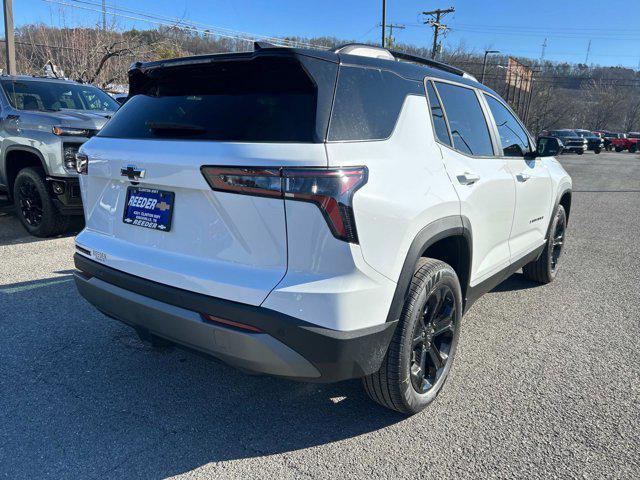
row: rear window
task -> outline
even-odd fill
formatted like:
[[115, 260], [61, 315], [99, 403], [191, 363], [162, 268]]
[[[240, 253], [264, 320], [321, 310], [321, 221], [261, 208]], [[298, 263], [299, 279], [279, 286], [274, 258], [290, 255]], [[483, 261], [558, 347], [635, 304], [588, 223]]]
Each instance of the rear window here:
[[377, 69], [344, 66], [340, 69], [328, 139], [332, 141], [375, 140], [385, 139], [390, 136], [394, 128], [406, 96], [411, 94], [425, 96], [421, 83], [404, 79], [394, 73]]
[[[318, 108], [319, 84], [325, 84], [325, 80], [316, 81], [297, 59], [264, 57], [251, 60], [226, 61], [161, 69], [151, 72], [148, 86], [128, 100], [100, 133], [101, 137], [148, 139], [182, 139], [251, 142], [322, 142], [328, 119], [323, 119]], [[335, 76], [329, 73], [327, 78], [335, 82]], [[330, 70], [332, 64], [323, 61]]]

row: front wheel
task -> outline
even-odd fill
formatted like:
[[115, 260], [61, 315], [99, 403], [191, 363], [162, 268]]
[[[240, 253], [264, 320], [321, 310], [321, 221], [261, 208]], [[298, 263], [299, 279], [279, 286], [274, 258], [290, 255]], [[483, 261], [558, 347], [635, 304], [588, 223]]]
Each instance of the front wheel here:
[[565, 210], [563, 206], [559, 205], [557, 209], [551, 225], [549, 237], [543, 251], [537, 260], [531, 262], [523, 267], [523, 275], [528, 279], [543, 284], [547, 284], [554, 280], [558, 272], [559, 260], [563, 250], [566, 238], [567, 219]]
[[46, 185], [42, 169], [29, 167], [21, 170], [18, 174], [14, 183], [14, 200], [15, 210], [22, 224], [30, 234], [39, 237], [48, 237], [57, 235], [63, 232], [69, 225], [69, 217], [61, 214], [53, 203]]
[[635, 153], [637, 150], [637, 146], [635, 145], [631, 147], [629, 147], [629, 152], [631, 153]]
[[437, 397], [442, 388], [451, 369], [458, 341], [462, 316], [462, 295], [458, 278], [454, 270], [447, 264], [438, 260], [423, 257], [418, 263], [401, 316], [383, 363], [377, 372], [364, 378], [364, 387], [369, 396], [381, 405], [408, 415], [418, 413]]
[[594, 153], [596, 154], [600, 154], [601, 152], [601, 148], [595, 148]]
[[578, 150], [577, 153], [578, 155], [582, 155], [584, 154], [584, 150]]
[[619, 153], [620, 152], [622, 152], [623, 148], [619, 147], [615, 147], [615, 151]]

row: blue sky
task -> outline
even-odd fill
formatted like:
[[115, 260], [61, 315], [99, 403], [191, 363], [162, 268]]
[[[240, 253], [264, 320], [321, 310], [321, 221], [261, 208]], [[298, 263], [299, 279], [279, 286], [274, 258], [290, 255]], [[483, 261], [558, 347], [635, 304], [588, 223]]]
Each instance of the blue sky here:
[[[622, 65], [638, 69], [640, 65], [640, 0], [444, 0], [440, 1], [410, 0], [387, 0], [387, 21], [408, 26], [395, 35], [397, 41], [426, 46], [430, 44], [432, 31], [420, 23], [425, 19], [418, 12], [428, 9], [455, 7], [457, 11], [446, 18], [446, 23], [452, 28], [443, 41], [446, 46], [454, 47], [462, 43], [472, 50], [496, 49], [508, 54], [540, 58], [543, 40], [547, 38], [546, 59], [555, 61], [584, 62], [590, 40], [589, 63], [605, 65]], [[272, 36], [297, 35], [310, 37], [326, 35], [365, 41], [378, 41], [380, 37], [380, 23], [381, 0], [107, 0], [107, 4], [120, 8], [141, 11], [170, 18], [180, 18], [213, 26]], [[91, 3], [100, 4], [100, 0], [52, 0], [14, 0], [15, 25], [37, 22], [56, 25], [92, 25], [99, 21], [99, 13], [60, 4], [82, 5], [89, 9], [96, 9]], [[153, 28], [153, 24], [116, 16], [117, 27]]]

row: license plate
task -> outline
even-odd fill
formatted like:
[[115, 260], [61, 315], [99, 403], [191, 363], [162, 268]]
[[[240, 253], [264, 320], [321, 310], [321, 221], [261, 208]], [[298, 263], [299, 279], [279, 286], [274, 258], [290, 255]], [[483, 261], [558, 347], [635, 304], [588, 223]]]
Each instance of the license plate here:
[[127, 190], [126, 200], [123, 217], [123, 223], [168, 232], [171, 227], [172, 213], [174, 201], [174, 193], [168, 191], [130, 186]]

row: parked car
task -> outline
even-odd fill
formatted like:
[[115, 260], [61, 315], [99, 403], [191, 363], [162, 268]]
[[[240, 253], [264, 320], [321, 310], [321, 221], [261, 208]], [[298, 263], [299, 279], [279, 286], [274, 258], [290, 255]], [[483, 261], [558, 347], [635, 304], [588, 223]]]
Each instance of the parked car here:
[[80, 293], [103, 313], [134, 327], [141, 337], [157, 344], [171, 341], [212, 355], [244, 370], [313, 382], [331, 382], [360, 377], [368, 394], [380, 404], [407, 414], [415, 414], [436, 398], [449, 374], [456, 353], [462, 316], [478, 297], [521, 268], [528, 279], [544, 284], [556, 278], [571, 206], [571, 179], [553, 156], [560, 150], [558, 138], [544, 137], [536, 144], [514, 113], [498, 95], [461, 70], [437, 62], [366, 45], [348, 45], [331, 52], [256, 45], [256, 52], [212, 55], [135, 64], [129, 73], [131, 97], [97, 135], [81, 147], [78, 160], [87, 226], [76, 238], [75, 280]]
[[543, 135], [560, 138], [563, 144], [563, 152], [569, 152], [576, 153], [581, 156], [587, 149], [587, 140], [577, 134], [574, 130], [568, 129], [560, 129], [558, 130], [547, 130], [543, 131]]
[[66, 80], [25, 76], [0, 76], [0, 107], [1, 111], [0, 130], [0, 199], [2, 203], [14, 205], [17, 216], [30, 234], [40, 237], [57, 235], [66, 229], [72, 216], [82, 214], [81, 198], [75, 165], [75, 155], [80, 145], [97, 132], [119, 106], [108, 94], [95, 87]]
[[604, 144], [604, 149], [608, 151], [613, 150], [613, 147], [611, 141], [614, 138], [618, 138], [618, 133], [607, 131], [594, 131], [593, 133], [598, 136], [603, 140]]
[[573, 130], [577, 135], [581, 137], [587, 141], [587, 150], [594, 151], [594, 153], [599, 154], [604, 147], [604, 142], [601, 137], [588, 130], [580, 129]]
[[636, 138], [630, 137], [626, 134], [622, 133], [618, 135], [618, 138], [612, 138], [611, 143], [616, 152], [621, 152], [627, 150], [632, 153], [635, 153], [638, 149], [638, 139]]

